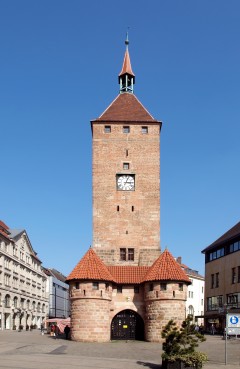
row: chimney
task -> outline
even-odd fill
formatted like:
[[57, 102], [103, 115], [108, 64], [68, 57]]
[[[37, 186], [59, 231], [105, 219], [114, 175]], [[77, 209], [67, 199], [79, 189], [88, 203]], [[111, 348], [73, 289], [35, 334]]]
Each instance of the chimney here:
[[177, 260], [176, 261], [180, 264], [182, 264], [182, 257], [181, 256], [177, 257]]

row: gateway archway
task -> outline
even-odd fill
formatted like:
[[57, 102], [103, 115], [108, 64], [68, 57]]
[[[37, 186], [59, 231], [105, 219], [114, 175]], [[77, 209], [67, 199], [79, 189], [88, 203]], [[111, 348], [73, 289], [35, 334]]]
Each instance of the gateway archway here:
[[122, 311], [115, 315], [115, 316], [112, 321], [111, 326], [111, 340], [144, 340], [144, 324], [143, 320], [139, 314], [134, 311], [128, 309]]

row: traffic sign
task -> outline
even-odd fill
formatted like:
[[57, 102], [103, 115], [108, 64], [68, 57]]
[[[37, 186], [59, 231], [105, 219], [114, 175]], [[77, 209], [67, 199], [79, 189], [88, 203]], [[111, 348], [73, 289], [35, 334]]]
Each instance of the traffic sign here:
[[240, 328], [240, 314], [228, 314], [228, 319], [227, 324], [228, 322], [227, 327], [230, 328]]

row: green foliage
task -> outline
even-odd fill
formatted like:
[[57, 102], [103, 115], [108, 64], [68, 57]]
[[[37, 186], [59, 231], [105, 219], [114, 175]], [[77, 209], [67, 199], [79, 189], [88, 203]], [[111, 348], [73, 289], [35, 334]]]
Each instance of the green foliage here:
[[183, 361], [186, 365], [196, 367], [202, 367], [202, 364], [207, 361], [207, 355], [203, 353], [195, 351], [199, 343], [204, 341], [207, 339], [201, 334], [195, 330], [195, 326], [192, 322], [192, 317], [188, 316], [183, 322], [181, 328], [178, 328], [176, 323], [171, 319], [163, 329], [162, 334], [162, 338], [164, 338], [162, 359], [172, 362], [177, 361]]

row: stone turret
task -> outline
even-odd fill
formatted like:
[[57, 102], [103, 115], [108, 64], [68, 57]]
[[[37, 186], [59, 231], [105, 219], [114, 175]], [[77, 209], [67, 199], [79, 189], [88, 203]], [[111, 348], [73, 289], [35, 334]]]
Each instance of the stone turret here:
[[144, 296], [146, 316], [145, 319], [145, 335], [147, 341], [156, 342], [161, 341], [161, 333], [162, 329], [170, 319], [174, 319], [179, 325], [185, 318], [185, 303], [187, 296], [187, 285], [190, 284], [190, 280], [180, 266], [175, 260], [169, 251], [165, 250], [155, 262], [149, 270], [144, 279], [145, 283], [144, 288]]
[[108, 342], [110, 339], [110, 316], [109, 318], [110, 305], [112, 298], [112, 282], [114, 282], [113, 278], [107, 268], [91, 248], [88, 251], [68, 277], [67, 280], [70, 287], [71, 313], [71, 336], [72, 340], [83, 342]]

